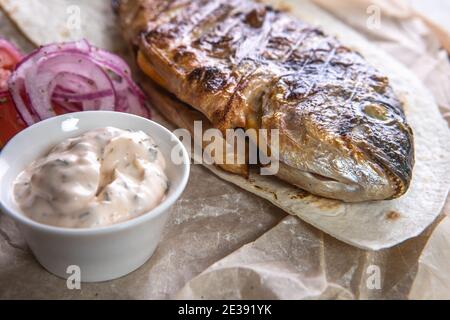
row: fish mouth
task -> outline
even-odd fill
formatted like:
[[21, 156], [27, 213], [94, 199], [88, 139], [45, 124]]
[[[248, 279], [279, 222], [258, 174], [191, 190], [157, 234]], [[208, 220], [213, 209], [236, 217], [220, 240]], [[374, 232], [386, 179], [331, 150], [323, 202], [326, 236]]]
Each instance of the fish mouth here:
[[411, 179], [413, 162], [408, 163], [407, 168], [402, 168], [391, 160], [388, 155], [380, 151], [377, 152], [365, 145], [360, 145], [356, 142], [351, 143], [351, 151], [345, 147], [336, 143], [330, 143], [308, 136], [308, 143], [301, 145], [297, 144], [298, 140], [293, 142], [289, 137], [289, 133], [284, 132], [281, 138], [280, 148], [278, 156], [279, 162], [277, 177], [300, 188], [319, 196], [350, 202], [356, 202], [394, 199], [405, 193], [408, 188]]
[[[315, 136], [308, 130], [302, 131], [297, 130], [293, 132], [285, 131], [281, 133], [278, 158], [279, 162], [279, 169], [277, 177], [300, 188], [319, 196], [350, 202], [385, 200], [396, 198], [402, 195], [407, 190], [410, 179], [410, 173], [399, 168], [390, 160], [388, 155], [380, 151], [376, 152], [369, 146], [357, 143], [357, 141], [328, 140], [321, 136]], [[406, 179], [399, 178], [398, 172], [404, 173]]]
[[294, 136], [292, 132], [282, 130], [276, 158], [278, 159], [278, 168], [277, 177], [289, 183], [318, 196], [349, 202], [354, 202], [383, 200], [395, 198], [404, 193], [405, 189], [403, 181], [386, 166], [384, 158], [360, 149], [354, 144], [350, 144], [353, 149], [347, 149], [348, 145], [343, 146], [344, 143], [335, 141], [326, 141], [321, 137], [314, 137], [307, 132], [296, 131]]
[[320, 196], [333, 199], [341, 200], [345, 202], [356, 202], [367, 201], [384, 200], [393, 197], [396, 189], [387, 175], [380, 175], [376, 178], [377, 184], [370, 184], [363, 181], [352, 181], [338, 174], [331, 176], [327, 176], [313, 172], [303, 170], [289, 166], [280, 161], [277, 177], [287, 182], [307, 191]]

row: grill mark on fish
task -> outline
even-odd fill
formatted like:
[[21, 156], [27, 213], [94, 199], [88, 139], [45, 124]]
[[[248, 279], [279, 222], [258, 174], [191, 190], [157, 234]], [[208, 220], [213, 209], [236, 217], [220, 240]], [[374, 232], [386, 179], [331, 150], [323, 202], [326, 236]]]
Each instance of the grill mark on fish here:
[[187, 29], [184, 33], [184, 34], [192, 32], [197, 28], [199, 28], [207, 19], [212, 13], [220, 7], [220, 4], [215, 3], [207, 2], [209, 6], [203, 9], [200, 16], [197, 20], [194, 20], [194, 17], [191, 17], [189, 21], [193, 22], [191, 28]]
[[[234, 62], [238, 65], [238, 68], [243, 61], [247, 59], [254, 61], [258, 59], [261, 50], [262, 52], [266, 47], [268, 42], [269, 36], [272, 30], [272, 24], [269, 24], [271, 12], [265, 12], [264, 16], [264, 20], [258, 28], [262, 29], [261, 33], [254, 37], [249, 37], [244, 40], [239, 48], [245, 47], [246, 49], [245, 53], [240, 52], [236, 52], [236, 57]], [[238, 81], [238, 83], [230, 98], [225, 105], [223, 110], [220, 114], [216, 114], [216, 117], [220, 118], [225, 119], [229, 113], [232, 105], [236, 98], [239, 92], [245, 88], [245, 84], [248, 84], [248, 79], [254, 75], [257, 70], [257, 65], [252, 68], [246, 73], [242, 75]], [[260, 49], [256, 49], [259, 45]], [[246, 45], [247, 42], [250, 45]]]
[[233, 9], [233, 6], [226, 4], [220, 4], [203, 22], [203, 24], [198, 26], [192, 30], [193, 34], [194, 34], [192, 44], [196, 43], [202, 36], [211, 30], [211, 28], [215, 27], [217, 22], [225, 19], [230, 13]]
[[347, 104], [351, 102], [355, 96], [359, 86], [360, 85], [359, 80], [359, 76], [358, 74], [356, 81], [356, 83], [349, 98], [343, 103], [346, 104]]
[[313, 29], [308, 29], [311, 31], [307, 31], [300, 33], [300, 37], [299, 38], [296, 42], [293, 47], [289, 49], [284, 58], [280, 59], [282, 63], [283, 62], [286, 62], [290, 57], [295, 50], [297, 50], [306, 38], [309, 36]]
[[251, 55], [258, 56], [259, 51], [258, 47], [264, 47], [268, 36], [273, 26], [267, 23], [265, 23], [261, 26], [262, 30], [261, 33], [257, 33], [257, 34], [253, 36], [247, 37], [242, 42], [237, 51], [235, 55], [234, 63], [239, 64], [243, 60], [247, 58]]
[[[179, 8], [188, 3], [189, 3], [189, 1], [169, 0], [168, 0], [164, 2], [158, 2], [157, 5], [162, 5], [162, 9], [161, 7], [159, 11], [157, 6], [156, 10], [157, 8], [157, 13], [153, 16], [155, 17], [148, 22], [156, 21], [164, 14], [168, 11], [171, 10], [173, 10], [177, 7], [172, 7], [179, 2], [182, 2], [178, 4], [178, 6]], [[142, 6], [141, 9], [143, 9]]]
[[235, 89], [230, 98], [227, 102], [224, 108], [223, 112], [219, 113], [221, 114], [216, 114], [215, 117], [224, 119], [230, 111], [233, 103], [236, 99], [237, 95], [245, 86], [246, 81], [255, 73], [257, 69], [253, 69], [248, 73], [240, 79]]
[[[165, 2], [164, 1], [164, 5], [162, 9], [160, 10], [155, 18], [157, 18], [161, 15], [161, 13], [168, 11], [170, 8], [171, 10], [172, 5], [178, 1], [176, 0], [169, 0]], [[153, 19], [155, 20], [157, 19]]]
[[333, 48], [328, 55], [326, 60], [321, 67], [318, 74], [317, 73], [317, 77], [314, 78], [313, 81], [310, 85], [305, 95], [306, 96], [308, 96], [311, 91], [315, 86], [319, 77], [321, 77], [326, 70], [326, 69], [329, 64], [330, 60], [334, 57], [335, 53], [335, 48]]
[[[192, 26], [192, 28], [204, 18], [208, 15], [209, 11], [208, 10], [217, 5], [215, 2], [210, 2], [206, 0], [202, 0], [199, 4], [205, 4], [204, 10], [199, 12], [197, 2], [187, 1], [180, 1], [182, 2], [172, 1], [166, 4], [166, 9], [161, 11], [151, 20], [148, 22], [153, 22], [154, 27], [149, 27], [147, 33], [146, 38], [150, 41], [154, 40], [165, 44], [167, 48], [168, 40], [177, 41], [183, 41], [183, 37], [193, 31], [188, 27]], [[167, 24], [172, 27], [164, 29]]]
[[[250, 51], [247, 46], [247, 52], [239, 57], [239, 51], [235, 53], [236, 58], [234, 62], [239, 66], [243, 60], [248, 59], [255, 62], [255, 67], [251, 69], [246, 73], [242, 75], [237, 84], [236, 88], [228, 101], [225, 105], [223, 111], [215, 115], [215, 118], [220, 118], [225, 119], [231, 109], [231, 106], [239, 92], [243, 90], [248, 82], [248, 79], [254, 75], [258, 67], [257, 62], [260, 58], [261, 54], [269, 52], [270, 48], [267, 47], [270, 40], [271, 33], [277, 21], [270, 21], [274, 20], [273, 13], [276, 10], [269, 8], [267, 13], [266, 11], [264, 15], [265, 19], [258, 28], [261, 28], [260, 34], [255, 37], [249, 37], [243, 40], [241, 44], [238, 48], [246, 47], [245, 42], [254, 43]], [[301, 40], [296, 42], [293, 50], [300, 45], [303, 40], [309, 35], [309, 31], [300, 36]], [[282, 62], [285, 59], [281, 58]], [[274, 22], [271, 25], [270, 22]], [[249, 14], [248, 12], [245, 16]]]

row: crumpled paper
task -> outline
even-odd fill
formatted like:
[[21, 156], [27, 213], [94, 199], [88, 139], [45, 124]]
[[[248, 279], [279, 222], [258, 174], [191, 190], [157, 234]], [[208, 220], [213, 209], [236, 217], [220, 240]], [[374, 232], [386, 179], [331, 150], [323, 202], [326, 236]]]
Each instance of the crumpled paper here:
[[[447, 215], [436, 228], [432, 234], [418, 261], [418, 269], [417, 274], [409, 294], [409, 299], [450, 299], [450, 252], [449, 248], [450, 240], [450, 211], [446, 210]], [[450, 202], [447, 202], [447, 207], [450, 207]]]
[[[410, 292], [409, 299], [450, 299], [450, 278], [448, 264], [450, 257], [448, 248], [448, 244], [450, 241], [450, 219], [447, 217], [436, 229], [419, 260], [419, 267], [416, 279]], [[441, 252], [440, 256], [436, 252]], [[428, 289], [433, 287], [433, 290]]]
[[413, 278], [415, 263], [429, 235], [429, 229], [417, 238], [390, 249], [376, 252], [358, 249], [340, 242], [294, 217], [288, 216], [276, 226], [255, 241], [244, 246], [227, 257], [217, 262], [188, 283], [175, 297], [187, 299], [262, 299], [387, 299], [404, 298]]
[[[439, 224], [439, 219], [419, 236], [391, 249], [374, 252], [358, 249], [340, 242], [294, 217], [290, 216], [267, 202], [217, 178], [199, 165], [193, 165], [187, 190], [173, 208], [160, 244], [152, 258], [136, 271], [119, 279], [101, 283], [81, 284], [81, 290], [68, 290], [65, 281], [46, 272], [34, 259], [12, 220], [0, 212], [0, 299], [34, 298], [85, 299], [153, 299], [182, 298], [209, 299], [213, 298], [272, 299], [359, 299], [448, 298], [450, 261], [442, 252], [450, 247], [448, 217]], [[366, 28], [368, 0], [353, 0], [337, 1], [315, 0], [320, 5], [336, 14], [385, 50], [399, 57], [418, 74], [435, 96], [443, 112], [449, 112], [450, 72], [447, 56], [440, 48], [440, 39], [414, 11], [405, 9], [406, 3], [390, 1], [371, 1], [380, 5], [382, 29], [370, 30]], [[27, 52], [32, 47], [14, 29], [0, 12], [0, 33], [18, 44]], [[162, 117], [156, 113], [154, 120], [166, 124]], [[449, 213], [450, 201], [443, 212]]]

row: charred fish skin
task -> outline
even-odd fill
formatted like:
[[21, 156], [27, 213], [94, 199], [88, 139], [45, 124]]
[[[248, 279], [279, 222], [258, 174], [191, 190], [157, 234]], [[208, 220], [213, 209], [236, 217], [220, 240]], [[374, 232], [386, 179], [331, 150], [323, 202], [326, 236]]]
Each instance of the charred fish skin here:
[[313, 193], [350, 202], [397, 198], [407, 191], [410, 182], [414, 161], [413, 133], [406, 121], [402, 105], [389, 84], [389, 79], [367, 63], [361, 55], [343, 45], [336, 39], [323, 33], [320, 29], [297, 20], [284, 13], [260, 3], [240, 0], [171, 0], [167, 1], [147, 0], [120, 0], [117, 9], [126, 38], [139, 50], [138, 62], [142, 70], [181, 100], [203, 113], [218, 128], [263, 128], [280, 130], [280, 144], [281, 178]]

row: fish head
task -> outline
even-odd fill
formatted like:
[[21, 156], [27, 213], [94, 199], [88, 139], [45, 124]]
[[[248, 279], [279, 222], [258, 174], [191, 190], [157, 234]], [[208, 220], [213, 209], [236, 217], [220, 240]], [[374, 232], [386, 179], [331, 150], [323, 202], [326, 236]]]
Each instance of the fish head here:
[[278, 158], [280, 162], [279, 177], [316, 194], [350, 202], [355, 201], [389, 199], [396, 198], [407, 191], [411, 178], [414, 159], [413, 133], [406, 121], [401, 104], [388, 85], [386, 78], [372, 72], [364, 79], [341, 79], [336, 77], [297, 73], [277, 78], [264, 96], [261, 118], [262, 129], [279, 129]]

